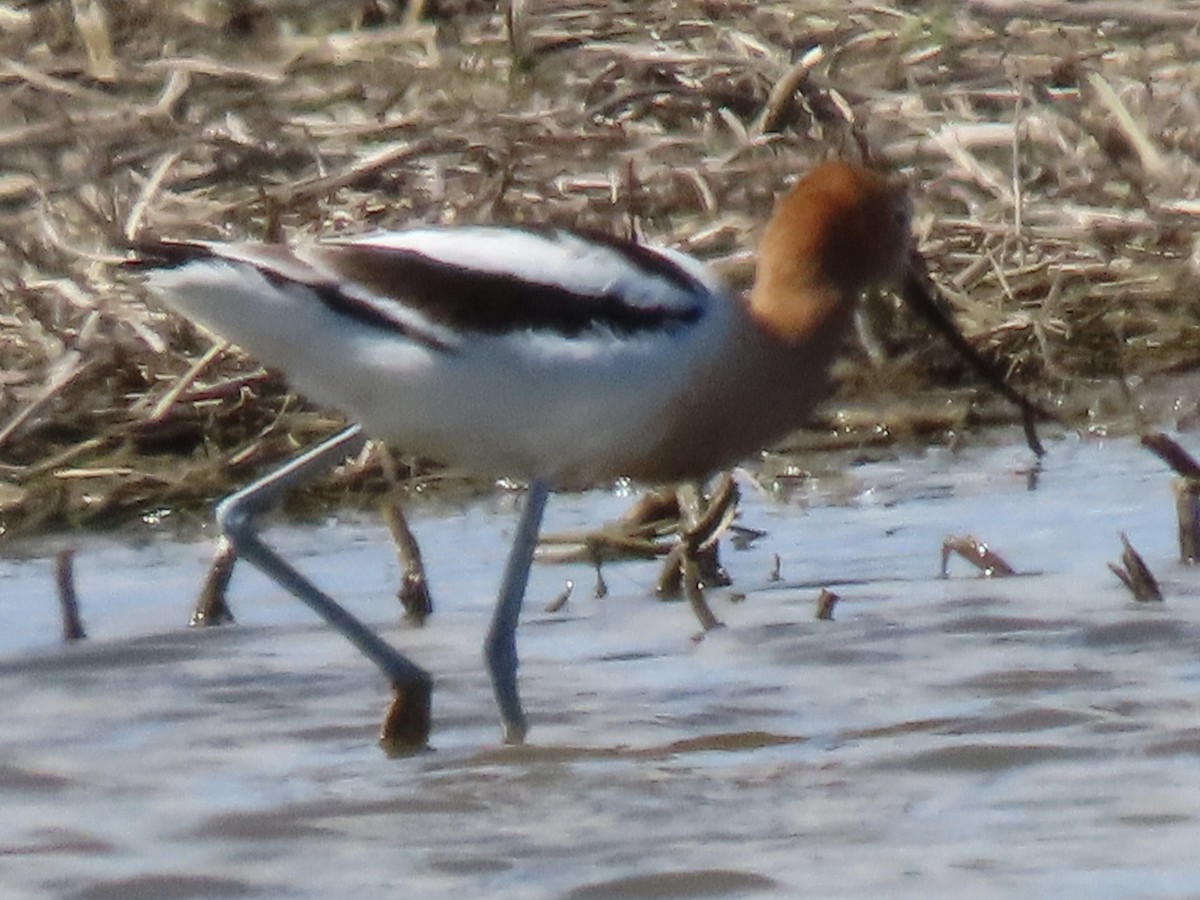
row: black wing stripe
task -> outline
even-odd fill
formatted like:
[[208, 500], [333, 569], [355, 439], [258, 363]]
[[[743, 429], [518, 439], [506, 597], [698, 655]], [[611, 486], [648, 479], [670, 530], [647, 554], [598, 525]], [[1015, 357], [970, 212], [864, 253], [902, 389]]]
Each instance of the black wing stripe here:
[[[395, 296], [398, 302], [415, 309], [433, 323], [466, 332], [500, 334], [516, 330], [549, 330], [568, 337], [599, 329], [630, 335], [662, 329], [671, 330], [693, 324], [703, 317], [704, 306], [700, 303], [685, 305], [633, 305], [617, 292], [582, 294], [560, 285], [535, 282], [507, 273], [487, 272], [438, 260], [415, 251], [345, 244], [322, 256], [322, 261], [343, 277], [382, 297]], [[653, 274], [664, 276], [669, 269], [674, 285], [696, 291], [696, 283], [668, 261], [644, 248], [637, 268], [647, 271], [650, 255], [655, 258]]]
[[[308, 290], [330, 311], [376, 329], [398, 335], [432, 350], [443, 352], [453, 352], [453, 346], [430, 333], [389, 315], [382, 309], [366, 300], [349, 294], [337, 284], [323, 282], [301, 285]], [[267, 269], [259, 269], [260, 273], [271, 283], [281, 288], [297, 284], [293, 280]]]
[[[452, 345], [432, 334], [394, 317], [370, 302], [347, 293], [341, 286], [317, 275], [308, 264], [297, 259], [285, 245], [254, 245], [255, 253], [246, 258], [237, 253], [223, 254], [219, 245], [168, 241], [142, 241], [133, 247], [137, 255], [123, 263], [125, 267], [141, 270], [152, 268], [176, 268], [196, 262], [220, 261], [253, 267], [269, 283], [277, 288], [301, 287], [309, 291], [330, 311], [374, 328], [398, 335], [435, 351], [448, 352], [453, 350]], [[281, 271], [273, 265], [295, 270], [290, 272]]]
[[216, 254], [204, 245], [179, 241], [139, 240], [131, 243], [129, 248], [135, 255], [123, 261], [121, 267], [139, 271], [158, 268], [174, 268], [199, 260], [212, 259]]

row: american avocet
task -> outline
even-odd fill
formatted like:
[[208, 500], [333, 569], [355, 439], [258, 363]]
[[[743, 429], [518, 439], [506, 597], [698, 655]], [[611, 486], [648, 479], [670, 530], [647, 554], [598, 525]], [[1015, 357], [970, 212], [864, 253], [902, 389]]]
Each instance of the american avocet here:
[[[813, 170], [779, 200], [762, 237], [754, 286], [745, 299], [732, 294], [700, 262], [679, 252], [554, 228], [426, 227], [295, 247], [248, 243], [168, 242], [147, 247], [137, 265], [150, 265], [149, 285], [169, 306], [286, 372], [301, 391], [350, 415], [357, 424], [221, 503], [219, 525], [240, 554], [315, 609], [371, 659], [396, 686], [400, 739], [423, 744], [428, 734], [431, 677], [319, 590], [259, 540], [252, 520], [280, 492], [352, 452], [371, 434], [412, 452], [484, 474], [527, 479], [530, 485], [485, 644], [485, 655], [508, 742], [521, 741], [527, 729], [517, 690], [515, 630], [548, 490], [586, 486], [624, 476], [651, 483], [700, 479], [757, 452], [799, 425], [828, 391], [828, 370], [852, 325], [854, 301], [865, 288], [891, 284], [969, 354], [970, 348], [933, 302], [910, 236], [911, 204], [903, 185], [870, 168], [830, 161]], [[975, 365], [1012, 396], [988, 366], [974, 355]]]

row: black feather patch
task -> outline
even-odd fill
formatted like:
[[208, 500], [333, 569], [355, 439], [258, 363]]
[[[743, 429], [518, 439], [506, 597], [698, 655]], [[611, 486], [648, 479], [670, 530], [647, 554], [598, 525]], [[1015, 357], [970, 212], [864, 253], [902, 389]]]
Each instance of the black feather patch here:
[[[693, 324], [703, 317], [704, 305], [640, 305], [618, 292], [579, 293], [561, 285], [529, 280], [514, 274], [483, 271], [433, 258], [417, 251], [344, 243], [321, 254], [321, 261], [337, 271], [343, 278], [383, 297], [392, 297], [438, 323], [460, 331], [493, 334], [524, 330], [552, 331], [569, 337], [600, 328], [623, 334], [673, 329]], [[640, 245], [613, 240], [604, 243], [622, 253], [634, 267], [650, 276], [668, 280], [677, 288], [696, 292], [697, 282], [667, 259]]]

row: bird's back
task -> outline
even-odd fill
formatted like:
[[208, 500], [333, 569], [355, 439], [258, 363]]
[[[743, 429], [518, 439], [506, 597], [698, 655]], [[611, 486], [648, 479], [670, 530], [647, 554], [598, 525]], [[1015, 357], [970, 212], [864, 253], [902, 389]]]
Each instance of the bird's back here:
[[696, 260], [613, 238], [579, 235], [562, 229], [424, 228], [288, 249], [276, 244], [168, 244], [167, 266], [150, 271], [149, 286], [169, 305], [285, 373], [304, 394], [340, 409], [403, 450], [487, 474], [546, 478], [559, 484], [582, 484], [630, 473], [633, 446], [653, 435], [677, 397], [703, 378], [719, 357], [736, 309], [732, 300]]

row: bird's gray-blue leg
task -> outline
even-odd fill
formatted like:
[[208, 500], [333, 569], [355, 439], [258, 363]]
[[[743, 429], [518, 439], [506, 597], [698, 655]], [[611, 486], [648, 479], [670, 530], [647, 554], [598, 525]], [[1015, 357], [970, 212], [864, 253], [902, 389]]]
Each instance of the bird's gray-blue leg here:
[[310, 480], [363, 447], [367, 439], [359, 425], [348, 428], [227, 498], [218, 506], [216, 516], [221, 531], [233, 545], [237, 554], [305, 603], [346, 638], [383, 672], [397, 692], [397, 703], [405, 707], [402, 712], [394, 707], [388, 721], [399, 731], [387, 740], [391, 743], [423, 743], [428, 736], [429, 697], [433, 681], [428, 673], [394, 649], [369, 627], [320, 590], [262, 541], [257, 532], [255, 518], [270, 507], [282, 493], [293, 486]]
[[505, 569], [503, 579], [484, 647], [484, 654], [502, 720], [503, 738], [506, 743], [518, 744], [523, 742], [527, 727], [518, 692], [516, 677], [518, 663], [515, 636], [544, 509], [549, 493], [548, 484], [542, 481], [534, 481], [529, 488]]

